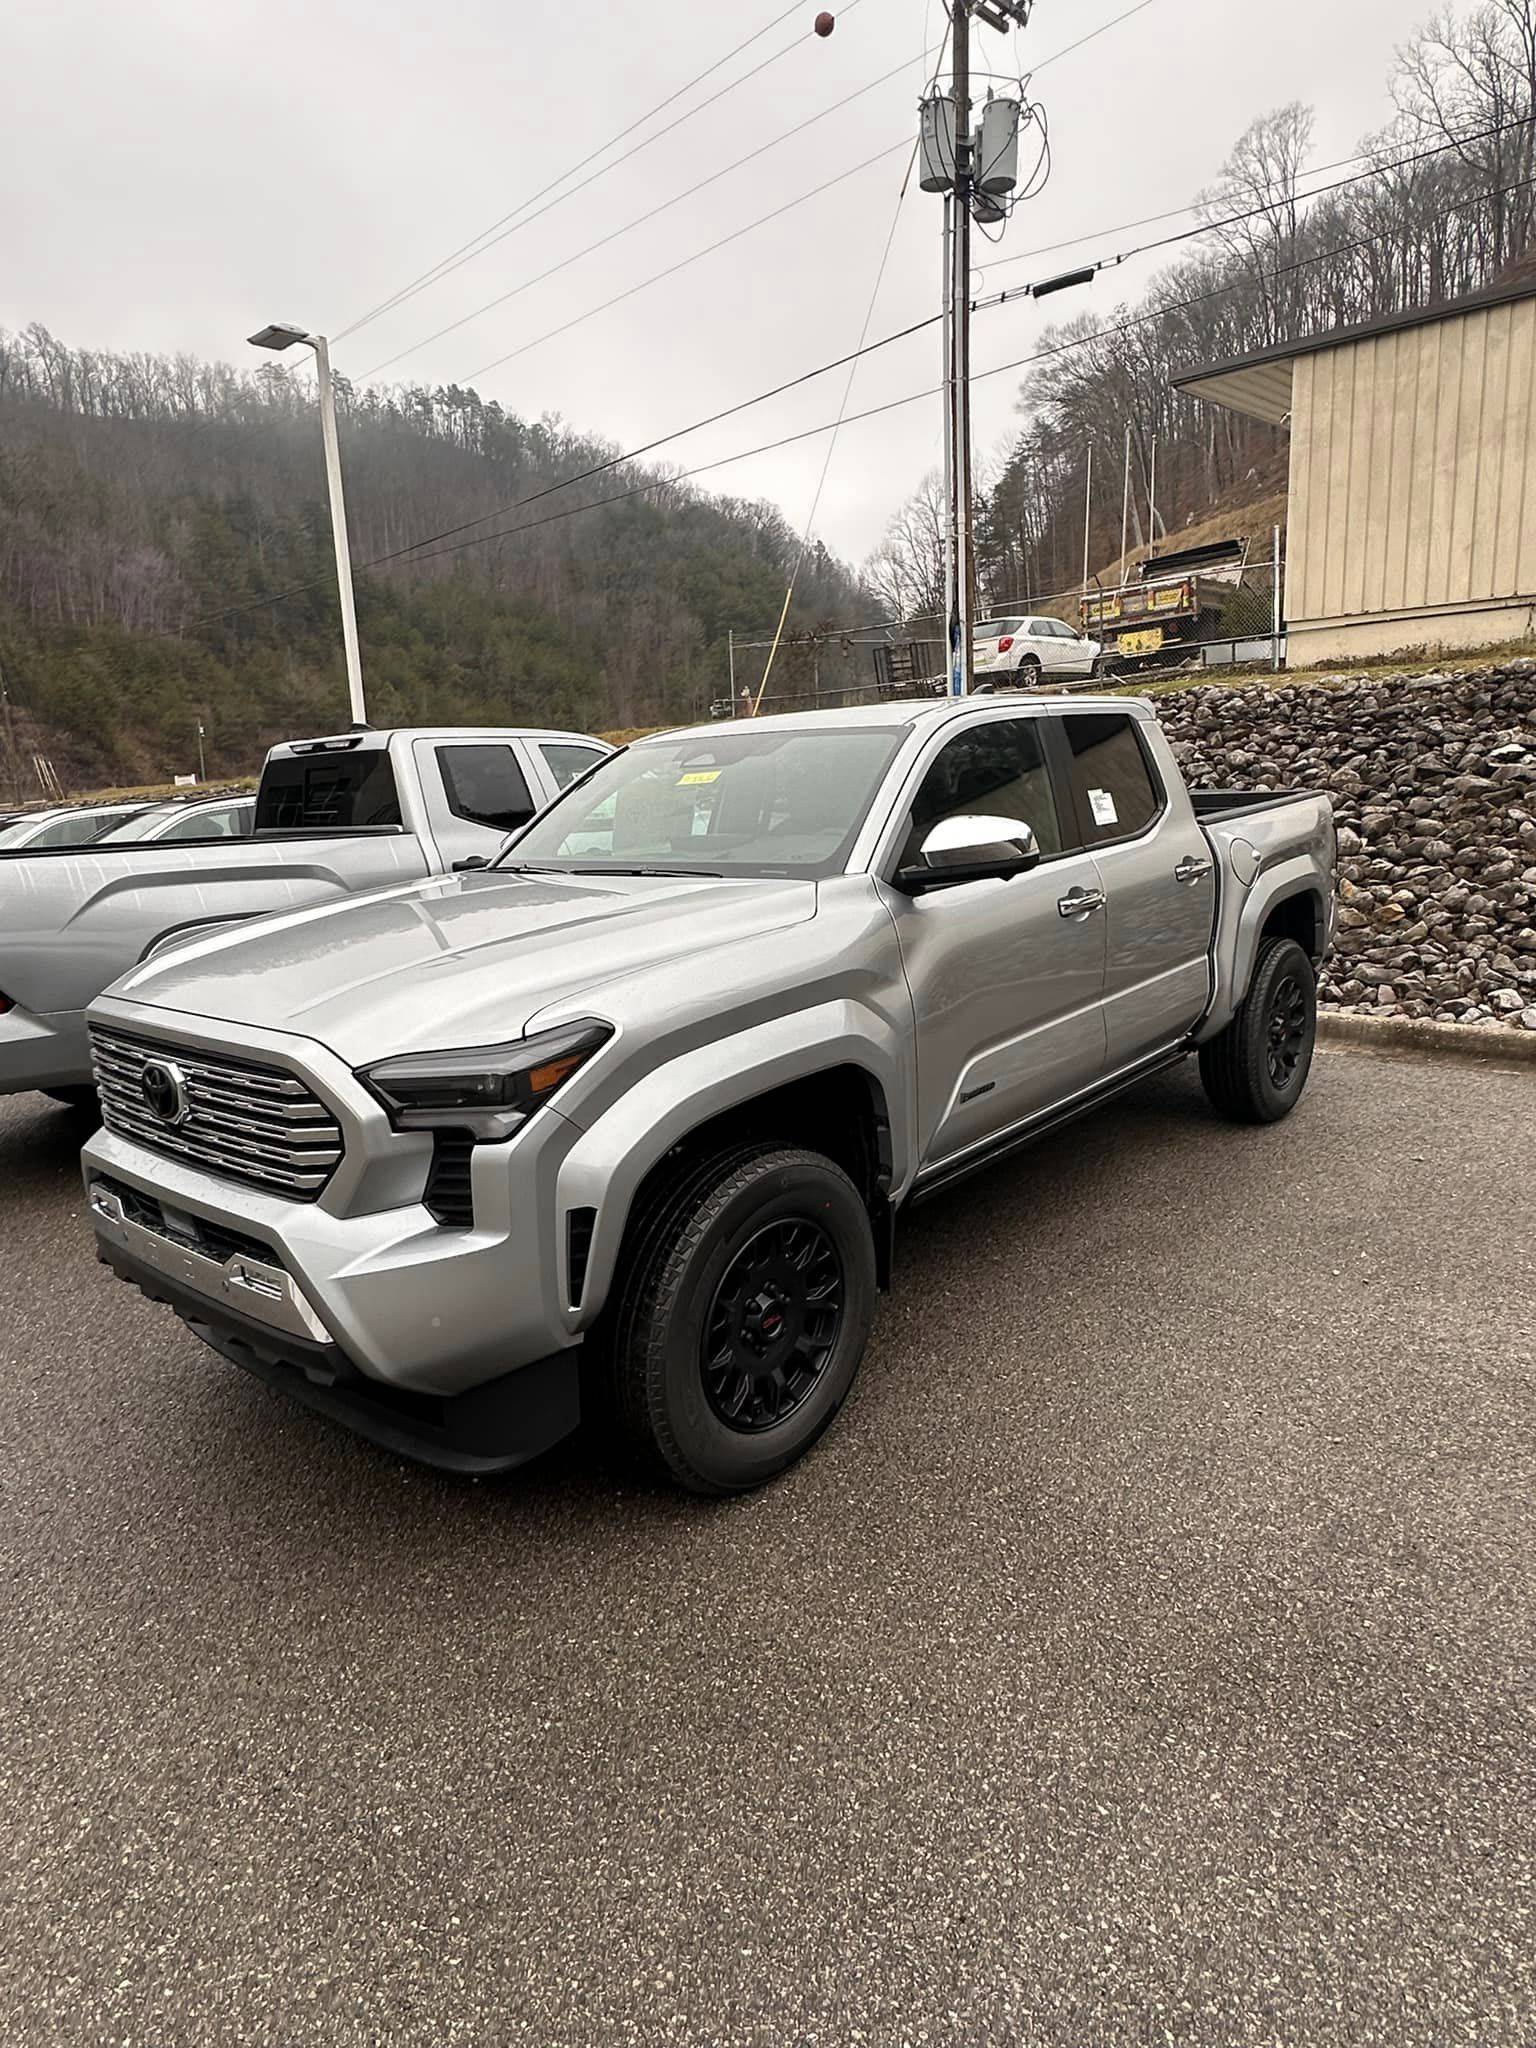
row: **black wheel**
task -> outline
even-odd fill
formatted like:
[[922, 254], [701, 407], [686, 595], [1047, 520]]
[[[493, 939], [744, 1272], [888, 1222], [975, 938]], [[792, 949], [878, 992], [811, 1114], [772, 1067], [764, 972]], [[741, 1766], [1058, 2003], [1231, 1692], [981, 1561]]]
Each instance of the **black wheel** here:
[[88, 1084], [82, 1084], [41, 1090], [49, 1099], [70, 1109], [89, 1113], [99, 1116], [99, 1099], [95, 1087]]
[[1097, 680], [1102, 679], [1106, 673], [1105, 659], [1102, 654], [1093, 658], [1089, 672], [1090, 679]]
[[640, 1229], [619, 1281], [606, 1335], [612, 1398], [622, 1433], [643, 1461], [696, 1494], [729, 1495], [758, 1486], [799, 1458], [825, 1430], [850, 1390], [867, 1342], [877, 1295], [873, 1233], [863, 1201], [846, 1175], [822, 1155], [793, 1148], [760, 1146], [726, 1155], [695, 1171]]
[[1241, 1122], [1273, 1122], [1288, 1114], [1301, 1096], [1312, 1059], [1316, 1029], [1315, 971], [1305, 950], [1292, 939], [1273, 938], [1260, 945], [1248, 993], [1229, 1026], [1199, 1050], [1200, 1075], [1209, 1099], [1222, 1114]]
[[1032, 654], [1026, 654], [1020, 659], [1015, 672], [1016, 686], [1022, 689], [1030, 689], [1037, 685], [1041, 676], [1041, 665], [1038, 657]]

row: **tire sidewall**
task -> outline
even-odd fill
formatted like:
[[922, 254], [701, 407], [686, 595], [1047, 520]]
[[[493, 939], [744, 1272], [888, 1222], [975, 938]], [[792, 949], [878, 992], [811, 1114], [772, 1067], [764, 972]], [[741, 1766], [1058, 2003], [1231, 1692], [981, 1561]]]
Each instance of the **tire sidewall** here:
[[[1252, 1009], [1247, 1021], [1251, 1036], [1247, 1050], [1250, 1075], [1257, 1102], [1266, 1120], [1277, 1120], [1291, 1111], [1305, 1089], [1316, 1040], [1316, 1000], [1315, 977], [1308, 954], [1293, 940], [1287, 940], [1270, 948], [1260, 962], [1252, 994]], [[1303, 1047], [1289, 1085], [1283, 1090], [1276, 1087], [1269, 1072], [1267, 1056], [1269, 1020], [1277, 984], [1293, 973], [1301, 985], [1306, 1013], [1306, 1027]]]
[[[877, 1296], [873, 1239], [868, 1216], [853, 1186], [835, 1168], [808, 1163], [774, 1167], [732, 1197], [695, 1246], [683, 1253], [666, 1292], [676, 1304], [665, 1336], [659, 1386], [653, 1382], [652, 1399], [662, 1407], [669, 1435], [689, 1467], [711, 1490], [734, 1491], [762, 1483], [802, 1455], [831, 1423], [851, 1388], [866, 1345]], [[731, 1430], [715, 1413], [706, 1394], [701, 1367], [703, 1329], [721, 1279], [740, 1250], [763, 1228], [790, 1216], [805, 1217], [825, 1230], [836, 1248], [843, 1268], [844, 1307], [834, 1354], [810, 1396], [784, 1422], [762, 1433]]]

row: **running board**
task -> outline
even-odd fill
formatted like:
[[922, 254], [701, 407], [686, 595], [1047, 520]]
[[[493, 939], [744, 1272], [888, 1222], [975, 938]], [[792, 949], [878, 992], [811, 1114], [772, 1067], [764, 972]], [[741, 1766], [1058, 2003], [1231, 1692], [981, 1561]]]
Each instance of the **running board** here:
[[970, 1177], [1119, 1096], [1144, 1080], [1181, 1062], [1197, 1048], [1187, 1039], [1062, 1104], [983, 1142], [975, 1151], [951, 1162], [942, 1162], [919, 1174], [904, 1206], [914, 1206]]

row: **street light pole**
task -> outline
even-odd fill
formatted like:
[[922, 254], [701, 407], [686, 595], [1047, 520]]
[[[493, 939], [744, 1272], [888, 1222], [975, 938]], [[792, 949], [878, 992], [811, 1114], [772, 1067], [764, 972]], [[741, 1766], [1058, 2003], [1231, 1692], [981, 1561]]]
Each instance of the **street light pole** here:
[[335, 409], [333, 385], [327, 337], [276, 322], [249, 337], [252, 344], [281, 352], [298, 341], [312, 347], [316, 361], [318, 398], [334, 544], [351, 715], [354, 725], [366, 725], [366, 715]]

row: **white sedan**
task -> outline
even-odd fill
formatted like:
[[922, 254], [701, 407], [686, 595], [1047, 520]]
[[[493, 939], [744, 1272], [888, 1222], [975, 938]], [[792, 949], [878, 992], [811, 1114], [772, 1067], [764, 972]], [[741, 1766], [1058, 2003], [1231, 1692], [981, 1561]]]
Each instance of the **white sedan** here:
[[1102, 643], [1088, 639], [1060, 620], [1046, 616], [1016, 615], [977, 623], [973, 629], [973, 667], [979, 685], [983, 676], [992, 687], [1005, 680], [1017, 687], [1028, 687], [1041, 679], [1061, 680], [1099, 675]]

